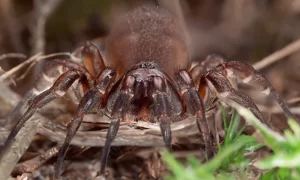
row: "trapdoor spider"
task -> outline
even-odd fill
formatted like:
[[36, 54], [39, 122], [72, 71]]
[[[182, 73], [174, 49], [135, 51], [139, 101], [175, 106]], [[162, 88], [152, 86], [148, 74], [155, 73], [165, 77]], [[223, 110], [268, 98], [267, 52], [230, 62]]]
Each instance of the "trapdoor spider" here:
[[104, 56], [105, 62], [96, 46], [91, 43], [86, 43], [82, 49], [82, 56], [85, 66], [66, 60], [53, 60], [52, 63], [59, 64], [61, 75], [54, 81], [52, 86], [31, 99], [27, 111], [20, 117], [18, 122], [11, 132], [5, 143], [4, 148], [13, 140], [25, 122], [38, 110], [54, 99], [63, 96], [76, 80], [81, 86], [84, 93], [73, 118], [68, 125], [66, 138], [60, 150], [55, 168], [55, 178], [59, 178], [63, 160], [67, 152], [70, 143], [80, 125], [85, 114], [96, 111], [101, 111], [110, 116], [111, 122], [107, 132], [107, 136], [101, 159], [100, 174], [104, 174], [111, 145], [117, 133], [121, 121], [142, 120], [159, 123], [163, 139], [167, 147], [171, 149], [172, 140], [170, 124], [176, 120], [182, 120], [187, 116], [195, 116], [199, 130], [203, 137], [208, 154], [213, 151], [209, 128], [206, 119], [203, 99], [207, 98], [208, 93], [212, 93], [221, 100], [229, 99], [238, 103], [251, 110], [260, 120], [267, 123], [256, 106], [248, 96], [236, 90], [232, 84], [233, 80], [255, 86], [268, 95], [272, 95], [288, 117], [294, 117], [286, 105], [265, 77], [259, 73], [251, 66], [242, 62], [224, 62], [221, 57], [212, 55], [190, 70], [191, 63], [187, 46], [187, 39], [179, 23], [166, 11], [156, 7], [140, 7], [123, 17], [112, 30], [106, 42]]

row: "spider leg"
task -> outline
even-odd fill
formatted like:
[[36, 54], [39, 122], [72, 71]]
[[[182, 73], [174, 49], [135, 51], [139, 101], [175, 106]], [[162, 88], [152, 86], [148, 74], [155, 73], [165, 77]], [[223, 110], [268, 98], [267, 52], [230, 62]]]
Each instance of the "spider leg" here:
[[[53, 59], [55, 60], [48, 61], [44, 66], [42, 75], [38, 82], [36, 84], [35, 88], [33, 88], [32, 93], [35, 95], [37, 95], [44, 91], [48, 89], [60, 75], [68, 71], [73, 69], [81, 71], [85, 76], [85, 78], [81, 78], [75, 87], [72, 86], [72, 89], [78, 102], [83, 97], [80, 93], [80, 88], [81, 86], [82, 90], [84, 94], [93, 84], [93, 77], [89, 72], [87, 69], [76, 63], [72, 61], [63, 59]], [[42, 84], [42, 87], [38, 87], [41, 86]], [[54, 72], [52, 71], [55, 70]]]
[[15, 137], [23, 125], [36, 111], [44, 106], [53, 100], [58, 97], [63, 96], [68, 89], [74, 82], [78, 78], [82, 77], [82, 73], [80, 71], [74, 70], [70, 70], [63, 74], [57, 79], [52, 87], [38, 95], [31, 100], [31, 103], [26, 112], [23, 114], [18, 122], [11, 131], [3, 147], [7, 147]]
[[[71, 141], [80, 126], [80, 125], [85, 114], [86, 114], [92, 111], [102, 109], [100, 108], [104, 107], [105, 93], [110, 85], [114, 79], [116, 75], [115, 71], [113, 69], [109, 68], [105, 68], [96, 78], [94, 85], [94, 88], [90, 89], [86, 92], [79, 105], [77, 109], [76, 114], [68, 126], [66, 138], [59, 152], [58, 158], [55, 167], [55, 178], [58, 178], [60, 176], [60, 172], [63, 162], [63, 160], [66, 154]], [[119, 127], [113, 123], [115, 121], [112, 121], [110, 128], [109, 128], [106, 142], [112, 141], [115, 138], [110, 138], [114, 136], [110, 133], [117, 131]], [[115, 136], [116, 132], [114, 135]]]
[[171, 124], [170, 120], [171, 112], [171, 105], [169, 100], [167, 96], [167, 86], [166, 82], [160, 77], [156, 76], [154, 77], [153, 78], [153, 91], [154, 91], [152, 95], [154, 101], [153, 106], [154, 104], [153, 111], [153, 115], [158, 118], [157, 119], [160, 124], [161, 133], [166, 146], [169, 150], [171, 150], [171, 146], [172, 138], [171, 128], [170, 124]]
[[198, 128], [202, 135], [205, 144], [206, 152], [207, 157], [210, 157], [212, 154], [212, 142], [210, 134], [210, 132], [207, 120], [205, 114], [205, 109], [203, 101], [200, 95], [195, 87], [192, 79], [188, 73], [189, 72], [182, 70], [184, 71], [180, 71], [176, 74], [176, 78], [179, 86], [181, 90], [183, 99], [189, 113], [196, 115], [196, 119]]
[[224, 63], [224, 59], [219, 56], [215, 55], [208, 55], [203, 61], [192, 68], [189, 72], [190, 76], [193, 80], [195, 87], [199, 87], [199, 92], [204, 102], [204, 104], [209, 104], [213, 102], [209, 102], [207, 101], [210, 100], [212, 101], [212, 99], [208, 99], [211, 97], [211, 93], [212, 92], [208, 91], [208, 87], [200, 83], [200, 81], [201, 77], [205, 75], [208, 71], [214, 68], [223, 63]]
[[105, 68], [105, 65], [102, 57], [98, 49], [95, 45], [90, 42], [86, 42], [82, 50], [82, 56], [84, 61], [83, 61], [85, 66], [92, 75], [95, 76]]
[[225, 102], [228, 99], [233, 101], [236, 102], [244, 107], [249, 109], [254, 115], [264, 123], [271, 127], [268, 121], [266, 121], [257, 107], [250, 97], [245, 94], [241, 92], [236, 91], [232, 86], [228, 79], [223, 75], [217, 72], [211, 71], [206, 75], [201, 78], [202, 85], [208, 85], [209, 88], [215, 93], [218, 98]]
[[154, 76], [146, 80], [141, 81], [137, 81], [133, 75], [126, 75], [119, 84], [115, 84], [119, 88], [109, 96], [108, 99], [107, 109], [111, 114], [113, 120], [111, 125], [109, 128], [105, 145], [101, 158], [101, 162], [100, 175], [104, 174], [111, 145], [117, 133], [119, 126], [119, 121], [125, 119], [125, 116], [133, 106], [134, 97], [143, 98], [143, 97], [152, 98], [152, 103], [150, 106], [151, 115], [156, 118], [160, 125], [161, 130], [164, 141], [167, 147], [171, 150], [171, 140], [172, 140], [170, 124], [171, 123], [170, 118], [172, 115], [177, 116], [182, 110], [181, 103], [179, 95], [172, 105], [170, 97], [175, 98], [174, 92], [174, 88], [169, 84], [163, 78], [156, 76]]
[[199, 81], [202, 75], [205, 75], [205, 73], [223, 63], [224, 63], [224, 59], [219, 56], [215, 55], [208, 55], [203, 61], [192, 68], [189, 72], [190, 75], [193, 80], [195, 85], [197, 86], [199, 85]]
[[66, 154], [71, 141], [80, 126], [81, 123], [84, 115], [90, 111], [95, 108], [99, 108], [101, 106], [101, 102], [102, 100], [100, 95], [97, 90], [92, 89], [92, 90], [87, 91], [86, 93], [80, 102], [79, 106], [78, 106], [76, 114], [73, 118], [71, 122], [69, 124], [67, 130], [66, 138], [59, 152], [57, 161], [55, 165], [55, 170], [54, 179], [58, 179], [60, 175], [60, 171], [62, 167], [63, 161], [64, 158]]
[[[81, 71], [86, 77], [87, 78], [81, 79], [79, 80], [83, 82], [80, 82], [82, 86], [88, 86], [92, 83], [92, 78], [88, 71], [83, 67], [73, 62], [68, 60], [54, 59], [55, 60], [47, 61], [47, 62], [43, 68], [43, 72], [38, 79], [35, 85], [35, 86], [30, 92], [26, 93], [25, 97], [21, 100], [6, 119], [4, 124], [6, 125], [8, 124], [18, 117], [22, 115], [29, 106], [34, 98], [51, 87], [53, 84], [58, 78], [60, 76], [68, 71], [72, 69]], [[80, 94], [79, 96], [76, 90], [75, 95], [80, 98]]]
[[79, 64], [76, 63], [67, 59], [54, 59], [52, 60], [47, 62], [44, 67], [44, 72], [54, 67], [57, 68], [59, 73], [63, 73], [69, 70], [73, 69], [81, 71], [86, 77], [90, 84], [91, 83], [93, 82], [93, 78], [87, 69]]
[[289, 109], [288, 105], [283, 101], [281, 97], [269, 82], [262, 74], [255, 70], [252, 66], [248, 64], [243, 62], [232, 61], [230, 62], [226, 62], [220, 65], [215, 70], [221, 73], [227, 77], [235, 77], [243, 83], [248, 84], [252, 86], [261, 90], [264, 94], [269, 95], [270, 95], [276, 100], [283, 110], [285, 114], [288, 118], [292, 118], [300, 122], [291, 112]]
[[120, 119], [113, 119], [111, 122], [109, 127], [108, 130], [104, 147], [101, 155], [100, 168], [100, 175], [104, 175], [105, 173], [105, 169], [107, 164], [109, 152], [110, 152], [111, 144], [115, 138], [117, 134], [120, 124]]
[[124, 120], [126, 113], [128, 112], [131, 100], [134, 95], [133, 92], [134, 87], [135, 77], [130, 75], [124, 77], [120, 85], [120, 89], [118, 89], [118, 90], [109, 101], [112, 104], [108, 104], [108, 107], [111, 111], [112, 121], [107, 132], [107, 136], [101, 157], [100, 166], [100, 170], [99, 174], [104, 176], [111, 145], [117, 134], [119, 128], [120, 122], [120, 120]]

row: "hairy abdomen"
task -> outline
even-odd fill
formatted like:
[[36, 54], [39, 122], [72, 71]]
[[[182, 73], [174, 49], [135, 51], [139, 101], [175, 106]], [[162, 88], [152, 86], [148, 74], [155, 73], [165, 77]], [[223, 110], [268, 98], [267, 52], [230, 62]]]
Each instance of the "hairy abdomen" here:
[[172, 77], [175, 71], [179, 69], [186, 69], [190, 67], [190, 62], [188, 50], [187, 39], [183, 30], [179, 23], [166, 11], [156, 7], [141, 7], [136, 9], [122, 18], [121, 19], [112, 30], [111, 33], [106, 42], [105, 53], [106, 65], [116, 69], [119, 77], [123, 75], [130, 69], [139, 62], [150, 61], [156, 62], [165, 73]]

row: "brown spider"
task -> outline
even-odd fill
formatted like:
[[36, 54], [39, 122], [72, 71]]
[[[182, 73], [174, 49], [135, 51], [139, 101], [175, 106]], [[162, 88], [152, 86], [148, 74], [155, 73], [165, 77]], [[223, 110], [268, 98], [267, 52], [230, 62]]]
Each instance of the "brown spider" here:
[[119, 129], [120, 121], [139, 120], [146, 120], [150, 122], [159, 122], [163, 139], [167, 147], [171, 149], [171, 143], [172, 139], [170, 125], [173, 121], [182, 120], [188, 116], [195, 116], [199, 130], [203, 136], [208, 156], [212, 151], [212, 143], [208, 125], [206, 119], [203, 99], [207, 99], [209, 94], [213, 94], [221, 100], [232, 100], [251, 110], [262, 122], [267, 123], [256, 106], [248, 96], [236, 90], [235, 82], [241, 82], [254, 86], [268, 95], [272, 95], [282, 108], [285, 114], [289, 117], [295, 118], [286, 105], [265, 77], [259, 73], [251, 66], [242, 62], [225, 62], [218, 56], [213, 55], [209, 56], [202, 62], [189, 71], [191, 65], [187, 45], [187, 40], [179, 23], [166, 11], [156, 7], [140, 7], [122, 18], [112, 30], [106, 42], [104, 55], [105, 63], [97, 47], [90, 43], [86, 43], [82, 50], [83, 59], [85, 66], [66, 60], [54, 60], [50, 63], [59, 65], [61, 74], [54, 82], [52, 86], [31, 99], [28, 108], [11, 132], [6, 141], [4, 147], [8, 146], [26, 121], [38, 110], [54, 99], [63, 96], [76, 80], [82, 87], [84, 93], [73, 119], [68, 125], [66, 138], [60, 150], [55, 168], [55, 178], [59, 178], [63, 160], [72, 139], [79, 127], [85, 114], [97, 111], [105, 113], [112, 119], [107, 132], [107, 136], [101, 159], [100, 175], [104, 174], [111, 145]]

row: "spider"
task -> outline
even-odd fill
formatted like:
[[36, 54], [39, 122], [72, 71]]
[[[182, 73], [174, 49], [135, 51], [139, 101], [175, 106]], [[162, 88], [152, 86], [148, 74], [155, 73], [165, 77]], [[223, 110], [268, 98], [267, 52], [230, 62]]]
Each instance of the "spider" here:
[[[106, 42], [104, 54], [102, 55], [96, 46], [88, 41], [81, 50], [84, 66], [71, 61], [57, 59], [50, 62], [59, 65], [61, 74], [53, 82], [51, 87], [30, 99], [28, 109], [19, 117], [18, 122], [11, 131], [4, 145], [5, 148], [10, 144], [25, 122], [38, 110], [54, 99], [63, 96], [70, 87], [76, 82], [80, 85], [84, 94], [80, 101], [73, 119], [68, 124], [66, 138], [59, 152], [56, 164], [54, 178], [59, 178], [63, 160], [66, 154], [71, 141], [80, 126], [85, 114], [95, 112], [102, 112], [110, 117], [111, 122], [107, 132], [107, 136], [101, 157], [100, 174], [104, 174], [111, 145], [117, 134], [121, 121], [130, 123], [131, 121], [144, 120], [159, 124], [164, 142], [167, 148], [171, 149], [172, 139], [170, 124], [175, 121], [181, 120], [194, 115], [199, 130], [203, 138], [208, 156], [212, 155], [212, 142], [208, 125], [205, 114], [205, 106], [204, 102], [209, 96], [214, 95], [222, 101], [228, 99], [236, 102], [251, 110], [264, 123], [268, 123], [254, 103], [246, 94], [239, 92], [233, 84], [237, 82], [245, 83], [256, 87], [267, 95], [272, 95], [282, 108], [285, 114], [289, 117], [295, 118], [287, 106], [265, 77], [248, 64], [234, 61], [226, 62], [219, 56], [211, 55], [191, 69], [191, 64], [188, 49], [188, 42], [181, 26], [173, 16], [167, 11], [157, 7], [146, 7], [137, 8], [122, 18], [112, 30]], [[45, 73], [45, 79], [52, 81]]]

